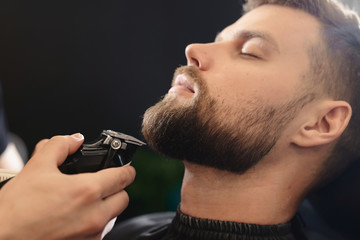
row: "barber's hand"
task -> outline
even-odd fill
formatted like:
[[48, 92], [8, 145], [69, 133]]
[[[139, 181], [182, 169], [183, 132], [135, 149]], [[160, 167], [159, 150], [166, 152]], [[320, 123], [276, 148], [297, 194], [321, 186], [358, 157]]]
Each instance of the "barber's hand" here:
[[41, 141], [37, 146], [34, 154], [25, 167], [18, 175], [7, 183], [0, 191], [0, 240], [9, 239], [13, 240], [20, 239], [100, 239], [101, 233], [108, 221], [118, 215], [127, 207], [129, 199], [127, 194], [123, 189], [134, 181], [135, 175], [134, 167], [128, 166], [107, 169], [94, 173], [88, 173], [73, 175], [65, 175], [58, 170], [58, 166], [64, 161], [69, 154], [73, 154], [83, 142], [82, 134], [77, 134], [70, 136], [57, 136], [49, 140]]

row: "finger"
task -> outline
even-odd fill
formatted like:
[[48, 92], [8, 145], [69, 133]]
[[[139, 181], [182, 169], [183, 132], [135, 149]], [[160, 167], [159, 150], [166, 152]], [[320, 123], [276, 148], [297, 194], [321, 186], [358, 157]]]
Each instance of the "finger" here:
[[50, 139], [43, 139], [37, 143], [32, 154], [32, 156], [42, 149], [46, 144], [49, 140]]
[[133, 182], [135, 178], [136, 173], [135, 169], [131, 166], [124, 166], [122, 167], [105, 169], [96, 173], [92, 174], [95, 175], [90, 177], [99, 184], [102, 190], [101, 194], [102, 198], [105, 198], [115, 193], [122, 191], [122, 190]]
[[88, 236], [85, 236], [81, 238], [77, 237], [73, 239], [75, 240], [99, 240], [103, 239], [101, 237], [101, 232], [97, 232], [99, 233], [95, 233]]
[[113, 218], [109, 221], [107, 223], [103, 230], [101, 236], [102, 234], [102, 237], [109, 233], [113, 228], [115, 225], [117, 218], [118, 217], [115, 217]]
[[99, 233], [96, 233], [92, 235], [85, 238], [83, 239], [86, 240], [101, 240], [101, 232], [97, 232]]
[[124, 190], [110, 196], [103, 200], [102, 204], [102, 208], [104, 212], [108, 217], [110, 219], [116, 217], [122, 213], [127, 207], [129, 203], [129, 197], [126, 191]]
[[56, 136], [52, 138], [38, 151], [37, 150], [36, 154], [32, 157], [37, 160], [41, 160], [41, 164], [50, 164], [57, 167], [65, 160], [68, 155], [72, 154], [80, 147], [84, 140], [83, 135], [79, 134], [74, 134], [70, 136]]

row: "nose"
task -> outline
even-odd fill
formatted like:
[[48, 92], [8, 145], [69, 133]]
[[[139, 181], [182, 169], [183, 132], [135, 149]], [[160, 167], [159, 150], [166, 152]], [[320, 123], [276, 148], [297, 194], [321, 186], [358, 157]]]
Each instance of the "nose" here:
[[185, 54], [187, 59], [187, 65], [190, 66], [195, 66], [199, 68], [199, 70], [204, 70], [202, 71], [208, 70], [211, 65], [212, 61], [208, 51], [207, 44], [191, 44], [187, 46], [185, 50]]

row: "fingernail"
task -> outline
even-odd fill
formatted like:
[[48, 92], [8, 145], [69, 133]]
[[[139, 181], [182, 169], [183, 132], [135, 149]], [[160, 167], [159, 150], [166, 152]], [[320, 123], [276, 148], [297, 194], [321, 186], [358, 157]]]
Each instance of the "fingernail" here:
[[79, 141], [84, 139], [84, 137], [81, 133], [77, 133], [70, 136], [72, 137]]

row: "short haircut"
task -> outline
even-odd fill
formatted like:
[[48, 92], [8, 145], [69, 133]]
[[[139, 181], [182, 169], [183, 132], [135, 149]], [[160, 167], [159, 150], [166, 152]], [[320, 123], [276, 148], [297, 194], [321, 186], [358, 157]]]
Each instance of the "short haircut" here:
[[244, 6], [245, 13], [262, 5], [269, 4], [277, 5], [287, 7], [304, 11], [315, 17], [321, 24], [321, 34], [323, 42], [317, 44], [309, 49], [309, 55], [311, 64], [310, 69], [309, 79], [318, 90], [319, 95], [328, 96], [335, 100], [342, 100], [346, 101], [351, 105], [353, 112], [352, 118], [347, 128], [337, 142], [328, 159], [320, 177], [322, 182], [328, 180], [339, 172], [350, 163], [360, 157], [360, 54], [360, 22], [359, 17], [355, 12], [336, 0], [249, 0]]

